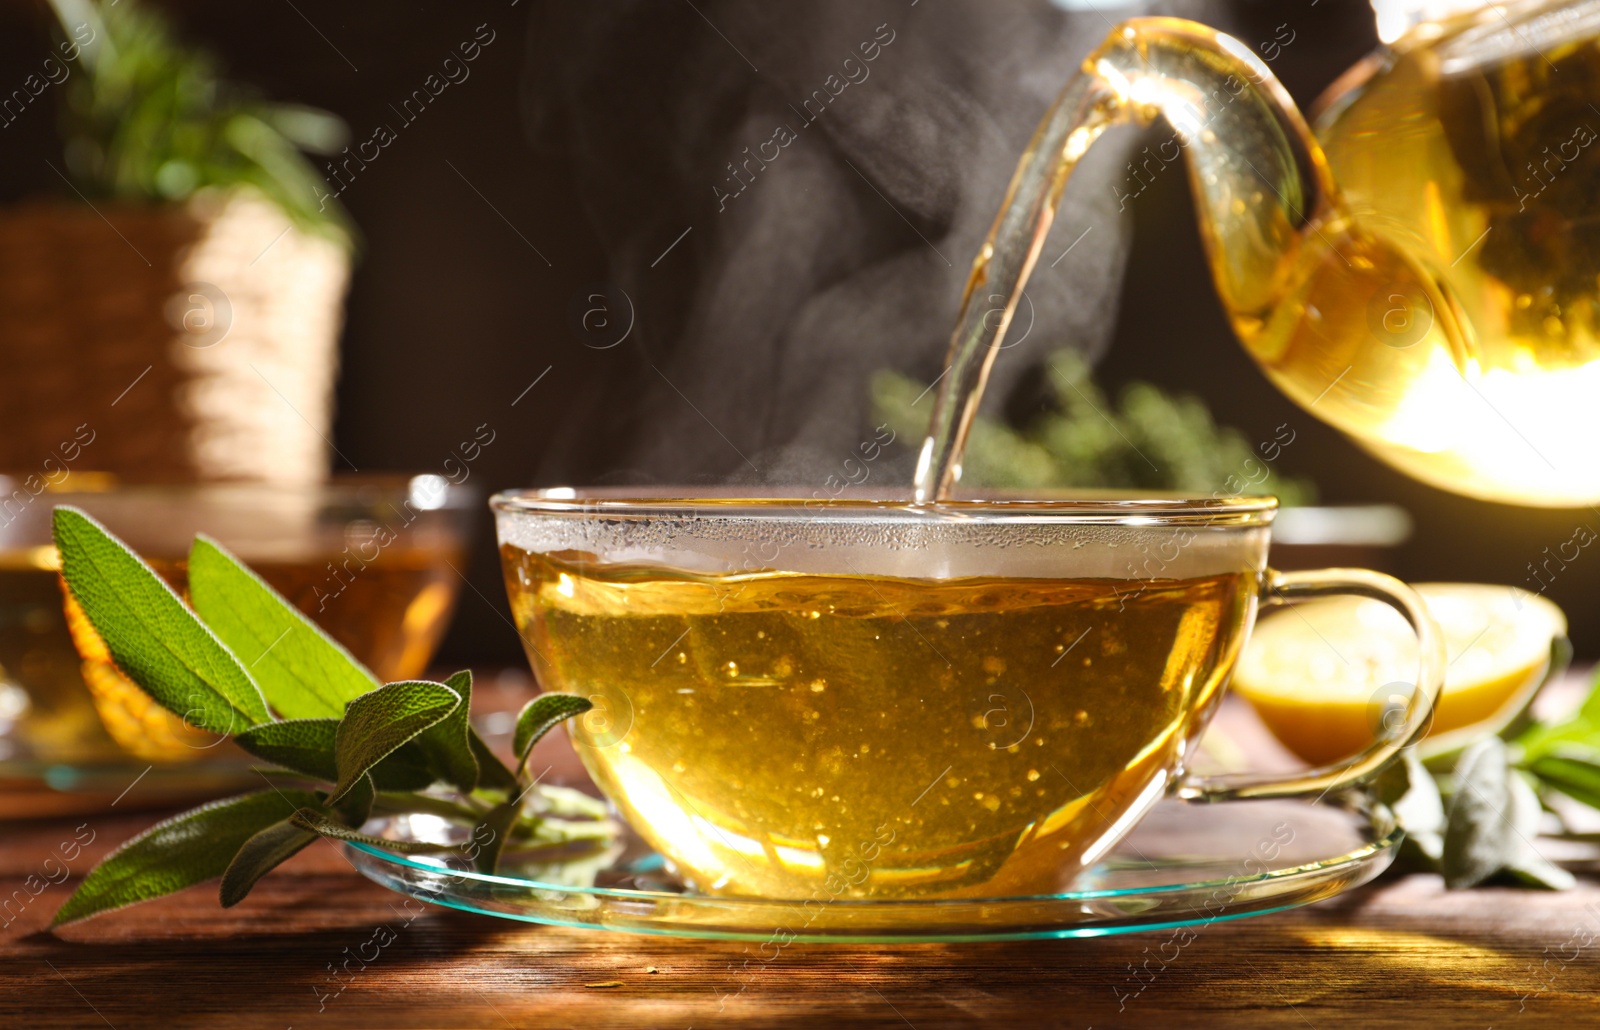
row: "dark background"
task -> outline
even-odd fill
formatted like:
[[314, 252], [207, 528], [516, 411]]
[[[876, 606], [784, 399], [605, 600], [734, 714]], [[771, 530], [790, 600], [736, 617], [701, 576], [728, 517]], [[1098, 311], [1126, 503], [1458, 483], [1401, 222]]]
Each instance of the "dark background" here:
[[[568, 156], [529, 144], [522, 114], [530, 60], [561, 60], [561, 41], [540, 37], [549, 12], [536, 0], [511, 3], [241, 0], [218, 3], [166, 2], [185, 36], [211, 46], [235, 76], [276, 97], [321, 106], [344, 117], [359, 140], [483, 23], [497, 33], [463, 84], [452, 86], [341, 196], [365, 237], [348, 302], [334, 444], [361, 470], [438, 471], [456, 443], [487, 421], [498, 436], [473, 466], [471, 484], [482, 490], [619, 478], [619, 429], [640, 388], [635, 358], [587, 347], [574, 323], [593, 284], [607, 281], [607, 263], [580, 203]], [[1585, 521], [1581, 513], [1513, 508], [1459, 498], [1406, 480], [1278, 396], [1235, 342], [1211, 291], [1182, 174], [1162, 175], [1133, 205], [1134, 240], [1114, 342], [1097, 375], [1110, 390], [1135, 377], [1201, 395], [1220, 420], [1261, 441], [1289, 421], [1299, 435], [1279, 463], [1283, 471], [1313, 476], [1326, 503], [1393, 501], [1411, 511], [1417, 526], [1411, 542], [1396, 556], [1393, 572], [1412, 580], [1477, 580], [1533, 587], [1527, 565]], [[1358, 0], [1217, 4], [1215, 19], [1246, 41], [1274, 39], [1275, 26], [1292, 21], [1297, 40], [1271, 65], [1303, 108], [1374, 44], [1370, 8]], [[465, 590], [441, 661], [515, 660], [515, 634], [488, 606], [505, 606], [487, 511], [480, 517], [470, 574], [482, 597]], [[53, 113], [42, 103], [0, 133], [0, 203], [62, 189], [45, 159], [61, 162]], [[10, 0], [0, 4], [0, 73], [20, 81], [52, 44], [44, 4]], [[1567, 610], [1580, 656], [1600, 656], [1600, 619], [1587, 602], [1600, 588], [1600, 559], [1579, 559], [1555, 581], [1548, 595]], [[621, 62], [598, 89], [657, 89]], [[577, 399], [599, 394], [617, 415], [600, 421]], [[545, 377], [513, 408], [510, 403], [543, 372]], [[670, 480], [672, 469], [651, 469], [651, 476]]]

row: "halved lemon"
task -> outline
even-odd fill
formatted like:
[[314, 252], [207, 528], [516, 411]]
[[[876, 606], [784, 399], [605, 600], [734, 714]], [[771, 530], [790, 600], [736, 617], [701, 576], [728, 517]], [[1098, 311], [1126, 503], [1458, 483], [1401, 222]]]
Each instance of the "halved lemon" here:
[[[1291, 752], [1318, 766], [1356, 753], [1395, 724], [1415, 682], [1417, 651], [1414, 635], [1399, 614], [1383, 602], [1359, 598], [1335, 598], [1299, 603], [1260, 622], [1242, 654], [1233, 677], [1233, 687], [1250, 702], [1269, 729]], [[1515, 588], [1482, 584], [1433, 583], [1414, 585], [1444, 634], [1449, 668], [1423, 754], [1437, 751], [1448, 742], [1496, 728], [1517, 713], [1543, 681], [1549, 669], [1553, 642], [1566, 634], [1566, 617], [1553, 602]]]

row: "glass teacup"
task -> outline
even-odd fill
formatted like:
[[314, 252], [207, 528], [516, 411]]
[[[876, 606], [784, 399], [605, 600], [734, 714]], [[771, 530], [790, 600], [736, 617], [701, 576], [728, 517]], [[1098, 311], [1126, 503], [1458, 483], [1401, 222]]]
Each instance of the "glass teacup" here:
[[[678, 497], [564, 489], [498, 495], [493, 501], [511, 607], [541, 686], [590, 697], [595, 707], [571, 725], [574, 743], [591, 776], [625, 816], [698, 890], [773, 897], [1003, 896], [1057, 892], [1107, 852], [1161, 796], [1208, 800], [1319, 795], [1368, 778], [1422, 731], [1443, 676], [1443, 645], [1420, 599], [1396, 579], [1360, 569], [1281, 574], [1266, 568], [1273, 498], [968, 500], [919, 505], [901, 501]], [[1380, 741], [1344, 762], [1287, 776], [1196, 777], [1186, 769], [1260, 606], [1339, 592], [1374, 597], [1396, 607], [1420, 638], [1417, 690]]]

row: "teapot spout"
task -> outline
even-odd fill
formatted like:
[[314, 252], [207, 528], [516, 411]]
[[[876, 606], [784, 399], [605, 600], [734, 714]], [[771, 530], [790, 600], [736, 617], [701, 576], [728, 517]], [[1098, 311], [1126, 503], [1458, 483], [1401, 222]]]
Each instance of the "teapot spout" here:
[[1185, 155], [1215, 285], [1241, 339], [1263, 363], [1271, 360], [1254, 343], [1293, 290], [1307, 236], [1324, 232], [1337, 211], [1337, 193], [1321, 149], [1285, 91], [1262, 62], [1238, 41], [1200, 24], [1173, 18], [1138, 18], [1122, 23], [1085, 61], [1045, 117], [1020, 162], [991, 233], [973, 264], [917, 470], [916, 496], [921, 502], [951, 495], [960, 476], [960, 456], [992, 363], [1052, 222], [1061, 193], [1077, 162], [1106, 129], [1117, 124], [1147, 124], [1164, 117], [1175, 135], [1156, 147], [1163, 163]]
[[1173, 18], [1141, 18], [1123, 23], [1083, 64], [1083, 74], [1103, 83], [1113, 121], [1147, 124], [1161, 117], [1173, 128], [1172, 136], [1145, 150], [1163, 164], [1185, 156], [1204, 243], [1218, 295], [1247, 346], [1292, 288], [1304, 239], [1337, 218], [1337, 190], [1322, 150], [1286, 91], [1262, 61], [1238, 40], [1196, 23]]

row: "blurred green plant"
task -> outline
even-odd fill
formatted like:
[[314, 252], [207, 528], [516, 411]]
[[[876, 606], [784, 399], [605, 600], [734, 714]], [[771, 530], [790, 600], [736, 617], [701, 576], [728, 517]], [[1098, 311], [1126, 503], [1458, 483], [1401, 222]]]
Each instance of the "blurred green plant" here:
[[[1593, 832], [1595, 810], [1600, 810], [1600, 676], [1591, 676], [1587, 692], [1578, 706], [1549, 719], [1534, 715], [1536, 693], [1520, 708], [1503, 716], [1499, 725], [1443, 751], [1406, 750], [1403, 761], [1392, 764], [1375, 780], [1375, 796], [1389, 806], [1407, 835], [1403, 852], [1409, 866], [1440, 872], [1449, 888], [1467, 888], [1490, 882], [1567, 890], [1577, 882], [1571, 873], [1542, 856], [1533, 843], [1540, 835], [1574, 844], [1600, 844], [1600, 833]], [[1562, 637], [1553, 642], [1548, 675], [1540, 690], [1555, 682], [1567, 668], [1572, 646]]]
[[[1280, 476], [1238, 429], [1217, 426], [1204, 402], [1194, 396], [1170, 394], [1149, 382], [1129, 382], [1114, 406], [1092, 379], [1087, 364], [1072, 350], [1059, 350], [1048, 358], [1044, 371], [1056, 405], [1019, 430], [982, 415], [974, 422], [963, 457], [963, 485], [994, 488], [1116, 488], [1175, 491], [1197, 495], [1243, 493], [1276, 495], [1285, 506], [1314, 503], [1316, 486], [1305, 478]], [[905, 439], [921, 440], [927, 429], [929, 406], [913, 407], [927, 386], [890, 370], [875, 375], [870, 386], [875, 415]]]
[[67, 36], [86, 24], [94, 36], [81, 50], [82, 73], [65, 83], [63, 121], [66, 160], [76, 186], [87, 196], [178, 203], [207, 188], [254, 187], [301, 227], [348, 244], [354, 239], [352, 224], [305, 153], [334, 154], [347, 140], [343, 121], [323, 110], [266, 100], [251, 89], [222, 78], [216, 61], [207, 51], [179, 42], [166, 19], [135, 0], [49, 0]]

